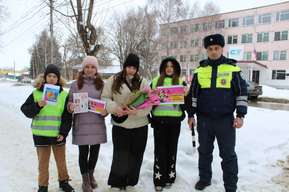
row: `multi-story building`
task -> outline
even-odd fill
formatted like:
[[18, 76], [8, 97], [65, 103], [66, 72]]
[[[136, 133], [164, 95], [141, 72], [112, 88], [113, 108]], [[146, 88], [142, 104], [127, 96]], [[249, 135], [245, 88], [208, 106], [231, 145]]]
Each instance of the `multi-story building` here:
[[254, 8], [204, 17], [186, 20], [160, 25], [160, 45], [159, 58], [160, 60], [167, 56], [174, 56], [180, 62], [182, 69], [182, 77], [191, 80], [195, 69], [199, 66], [199, 61], [207, 58], [206, 51], [203, 46], [203, 39], [206, 35], [219, 33], [225, 36], [225, 46], [223, 51], [223, 55], [238, 60], [237, 64], [242, 70], [247, 81], [253, 81], [262, 84], [272, 86], [278, 88], [289, 88], [289, 61], [288, 57], [289, 43], [288, 37], [289, 25], [289, 1], [286, 2]]

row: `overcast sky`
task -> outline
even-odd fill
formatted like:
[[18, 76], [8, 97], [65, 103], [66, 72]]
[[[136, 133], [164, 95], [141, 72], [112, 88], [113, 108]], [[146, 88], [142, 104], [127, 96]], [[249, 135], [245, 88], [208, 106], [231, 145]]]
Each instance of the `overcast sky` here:
[[[1, 23], [0, 31], [3, 34], [0, 40], [1, 47], [0, 54], [0, 68], [5, 67], [14, 67], [14, 62], [16, 70], [22, 70], [25, 66], [29, 67], [30, 58], [31, 56], [28, 51], [35, 42], [38, 36], [45, 27], [49, 30], [49, 9], [47, 5], [41, 4], [42, 0], [13, 0], [9, 1], [4, 1], [4, 5], [8, 8], [8, 12], [10, 13], [10, 17], [6, 19], [4, 23]], [[264, 0], [260, 1], [244, 0], [230, 0], [228, 4], [228, 0], [214, 0], [215, 3], [220, 6], [221, 13], [228, 12], [263, 6], [287, 1], [284, 0]], [[126, 10], [127, 7], [136, 6], [143, 6], [147, 0], [115, 0], [110, 2], [110, 7], [113, 7], [114, 11], [119, 10], [119, 11]], [[65, 27], [54, 18], [55, 25], [54, 32], [56, 29], [59, 34], [64, 33]], [[107, 14], [102, 14], [102, 18], [108, 17]], [[206, 1], [198, 1], [200, 2], [204, 3]], [[96, 4], [99, 0], [95, 0]], [[107, 0], [101, 2], [109, 2]]]

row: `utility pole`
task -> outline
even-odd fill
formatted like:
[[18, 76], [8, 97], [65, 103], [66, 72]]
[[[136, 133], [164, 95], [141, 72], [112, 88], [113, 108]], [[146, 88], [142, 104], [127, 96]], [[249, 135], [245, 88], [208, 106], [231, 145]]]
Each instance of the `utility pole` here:
[[16, 73], [15, 68], [15, 61], [14, 64], [14, 81], [16, 77], [15, 78]]
[[51, 48], [51, 63], [53, 63], [53, 44], [54, 40], [53, 33], [53, 0], [50, 0], [50, 32]]

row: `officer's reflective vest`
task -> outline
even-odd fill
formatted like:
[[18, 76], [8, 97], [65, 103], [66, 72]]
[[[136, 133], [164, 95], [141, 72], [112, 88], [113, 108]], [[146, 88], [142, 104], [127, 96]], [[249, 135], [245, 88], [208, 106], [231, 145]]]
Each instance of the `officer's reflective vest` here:
[[[33, 119], [31, 127], [32, 131], [34, 135], [45, 136], [53, 137], [59, 135], [62, 119], [62, 115], [64, 110], [65, 104], [65, 103], [68, 93], [64, 90], [59, 93], [56, 106], [47, 104], [40, 111]], [[33, 93], [34, 101], [37, 102], [42, 99], [44, 93], [38, 90], [34, 90]]]
[[[175, 105], [170, 104], [168, 105], [158, 105], [153, 108], [152, 113], [155, 116], [167, 116], [178, 117], [182, 116], [182, 111], [179, 104]], [[171, 86], [172, 84], [172, 78], [165, 77], [163, 86]], [[155, 88], [156, 85], [160, 76], [159, 76], [155, 78], [154, 77], [152, 84], [152, 88]], [[179, 85], [182, 85], [183, 81], [183, 79], [179, 78]]]
[[216, 85], [211, 85], [212, 75], [212, 66], [209, 65], [205, 67], [200, 67], [196, 69], [195, 73], [198, 73], [198, 81], [202, 89], [203, 88], [209, 88], [213, 87], [220, 88], [231, 88], [231, 84], [232, 76], [233, 72], [237, 72], [241, 70], [238, 66], [234, 66], [229, 64], [222, 64], [217, 67], [217, 74]]

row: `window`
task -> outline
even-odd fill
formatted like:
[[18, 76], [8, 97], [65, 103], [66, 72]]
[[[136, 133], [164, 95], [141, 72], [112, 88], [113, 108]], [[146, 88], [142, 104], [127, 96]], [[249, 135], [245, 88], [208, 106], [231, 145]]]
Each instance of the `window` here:
[[195, 24], [191, 25], [191, 32], [195, 32], [199, 31], [199, 24]]
[[199, 47], [199, 40], [197, 39], [193, 39], [195, 40], [191, 40], [191, 47]]
[[275, 34], [274, 41], [285, 40], [289, 39], [288, 38], [288, 31], [278, 31], [280, 32], [275, 32]]
[[202, 54], [202, 60], [207, 59], [207, 54]]
[[186, 48], [187, 46], [187, 41], [185, 40], [186, 41], [181, 41], [180, 44], [180, 48]]
[[242, 25], [245, 26], [253, 25], [254, 23], [254, 15], [250, 16], [247, 16], [242, 18]]
[[172, 57], [174, 57], [177, 61], [177, 55], [173, 55]]
[[286, 51], [274, 51], [273, 56], [273, 60], [286, 60]]
[[178, 27], [172, 27], [170, 30], [170, 34], [173, 35], [177, 34], [178, 32]]
[[187, 75], [187, 70], [185, 69], [181, 69], [181, 75]]
[[228, 27], [238, 27], [239, 25], [239, 18], [232, 18], [234, 19], [229, 19], [228, 22]]
[[162, 36], [167, 36], [168, 34], [168, 29], [163, 29], [162, 32]]
[[257, 52], [257, 60], [268, 60], [268, 52]]
[[228, 42], [226, 43], [231, 44], [237, 44], [238, 43], [238, 39], [237, 35], [233, 35], [235, 36], [228, 36]]
[[271, 13], [265, 13], [267, 14], [262, 14], [258, 15], [258, 24], [270, 23], [271, 21]]
[[163, 55], [162, 57], [161, 55], [161, 60], [165, 59], [167, 56]]
[[215, 29], [218, 29], [225, 28], [225, 20], [218, 20], [220, 21], [216, 21], [215, 24]]
[[170, 42], [170, 47], [171, 49], [178, 48], [178, 42]]
[[181, 28], [181, 32], [182, 34], [186, 34], [187, 32], [187, 26], [182, 26]]
[[252, 43], [253, 35], [254, 34], [244, 34], [246, 35], [242, 35], [242, 43]]
[[212, 22], [205, 22], [207, 23], [203, 23], [202, 26], [202, 30], [205, 31], [213, 29], [212, 28]]
[[189, 75], [193, 75], [195, 70], [196, 69], [189, 69]]
[[186, 55], [180, 55], [180, 62], [186, 62], [187, 60], [187, 59]]
[[258, 33], [257, 36], [257, 42], [269, 42], [269, 33]]
[[198, 54], [192, 54], [194, 55], [190, 55], [190, 62], [197, 62], [198, 60]]
[[274, 80], [278, 79], [285, 80], [286, 78], [286, 71], [284, 70], [272, 70], [272, 79]]
[[276, 22], [281, 21], [289, 20], [289, 10], [282, 10], [284, 11], [280, 11], [276, 12], [275, 20]]
[[166, 42], [164, 43], [161, 44], [161, 49], [167, 49], [167, 43]]
[[244, 52], [243, 59], [246, 60], [252, 60], [252, 52]]

